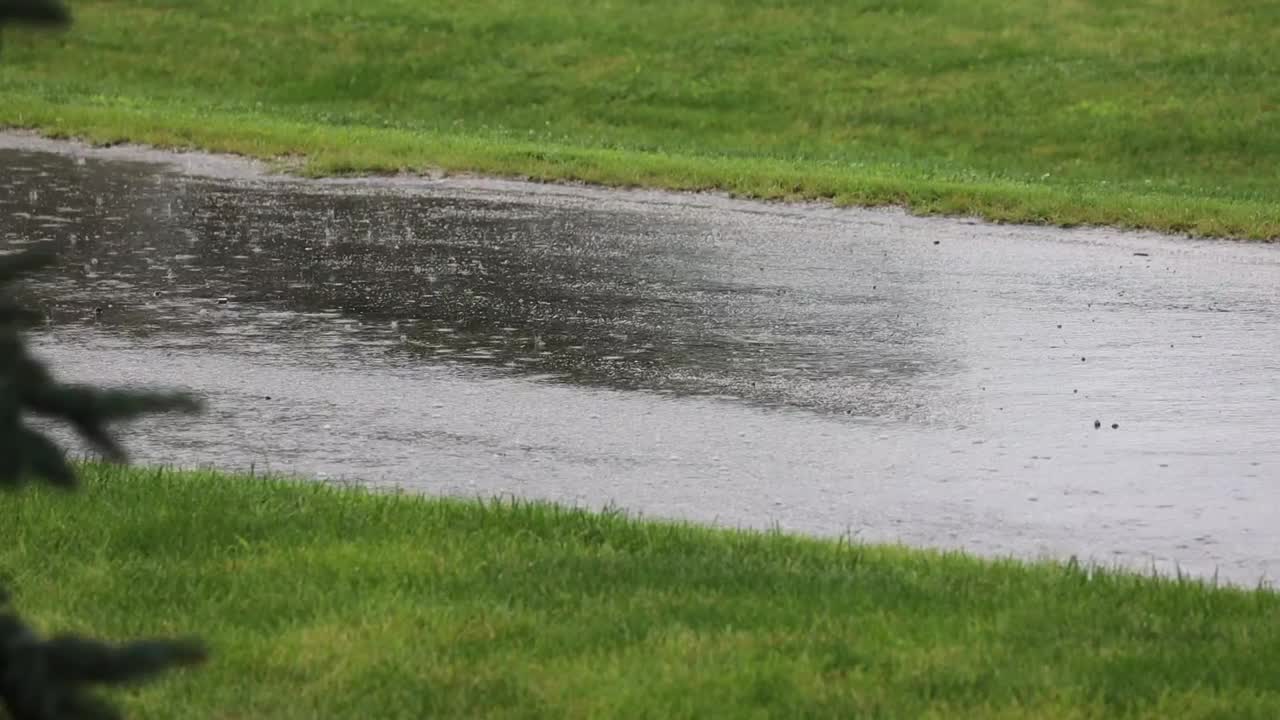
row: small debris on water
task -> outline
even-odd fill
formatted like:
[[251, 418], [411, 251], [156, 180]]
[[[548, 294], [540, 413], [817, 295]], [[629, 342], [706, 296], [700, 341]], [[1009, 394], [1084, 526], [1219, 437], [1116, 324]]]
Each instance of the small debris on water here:
[[940, 244], [940, 240], [934, 240], [933, 243], [934, 245], [938, 245]]
[[1113, 423], [1111, 426], [1112, 430], [1120, 428], [1119, 427], [1118, 423]]
[[1132, 254], [1135, 256], [1142, 257], [1148, 257], [1150, 253], [1142, 252], [1136, 252]]
[[1094, 428], [1096, 429], [1100, 429], [1102, 424], [1100, 420], [1095, 420], [1094, 424]]

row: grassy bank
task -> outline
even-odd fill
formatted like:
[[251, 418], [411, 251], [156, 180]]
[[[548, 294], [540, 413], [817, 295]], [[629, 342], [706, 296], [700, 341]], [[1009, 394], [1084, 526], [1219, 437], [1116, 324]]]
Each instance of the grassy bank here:
[[778, 717], [1274, 718], [1280, 709], [1280, 595], [1047, 565], [984, 562], [966, 557], [661, 524], [535, 505], [479, 504], [364, 493], [212, 475], [89, 467], [86, 491], [75, 495], [41, 492], [0, 495], [0, 570], [22, 609], [47, 629], [72, 629], [119, 637], [199, 632], [216, 648], [213, 663], [124, 696], [136, 717], [405, 718], [431, 717]]
[[1138, 3], [926, 0], [888, 3], [868, 0], [840, 3], [746, 0], [545, 3], [528, 0], [302, 2], [82, 0], [75, 29], [57, 37], [7, 32], [0, 70], [0, 123], [104, 141], [126, 140], [236, 152], [261, 157], [304, 156], [312, 173], [447, 169], [613, 184], [725, 190], [765, 198], [823, 198], [850, 204], [905, 203], [918, 211], [979, 214], [993, 219], [1069, 224], [1095, 223], [1214, 235], [1280, 238], [1280, 84], [1280, 43], [1273, 42], [1280, 6], [1153, 0]]

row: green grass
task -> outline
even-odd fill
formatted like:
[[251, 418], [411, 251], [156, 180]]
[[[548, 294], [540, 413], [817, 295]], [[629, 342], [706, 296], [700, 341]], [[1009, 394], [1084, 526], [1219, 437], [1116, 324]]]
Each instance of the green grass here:
[[313, 174], [436, 169], [684, 189], [718, 189], [761, 198], [822, 198], [845, 204], [905, 203], [917, 211], [975, 214], [998, 220], [1109, 225], [1247, 238], [1280, 238], [1280, 41], [1280, 4], [1183, 0], [1066, 0], [851, 0], [839, 3], [791, 0], [589, 0], [561, 4], [527, 0], [405, 0], [252, 2], [241, 0], [81, 0], [76, 28], [64, 35], [7, 32], [0, 70], [0, 123], [105, 142], [123, 140], [242, 153], [259, 157], [302, 156]]
[[1276, 718], [1280, 708], [1280, 595], [1059, 565], [981, 561], [967, 556], [701, 528], [522, 503], [480, 503], [386, 495], [279, 481], [90, 465], [80, 494], [41, 491], [0, 494], [0, 571], [24, 612], [47, 631], [72, 630], [118, 638], [199, 632], [216, 650], [211, 664], [120, 695], [133, 717], [247, 718], [598, 717]]

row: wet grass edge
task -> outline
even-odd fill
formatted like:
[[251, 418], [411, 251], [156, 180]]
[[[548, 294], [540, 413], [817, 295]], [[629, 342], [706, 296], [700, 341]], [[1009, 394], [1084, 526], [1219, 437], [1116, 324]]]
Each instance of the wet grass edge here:
[[352, 126], [339, 127], [282, 120], [266, 114], [243, 114], [213, 110], [196, 112], [153, 102], [114, 98], [89, 98], [79, 103], [58, 102], [14, 91], [0, 110], [0, 128], [30, 130], [55, 139], [78, 139], [100, 146], [129, 142], [170, 150], [196, 150], [237, 155], [270, 162], [278, 168], [310, 177], [392, 174], [467, 173], [544, 182], [577, 182], [616, 188], [645, 188], [692, 192], [723, 192], [738, 198], [781, 201], [820, 201], [846, 207], [901, 207], [915, 214], [974, 217], [993, 222], [1073, 227], [1090, 226], [1152, 231], [1195, 237], [1274, 241], [1280, 238], [1280, 212], [1269, 202], [1119, 191], [1081, 186], [994, 179], [963, 181], [915, 176], [910, 169], [887, 166], [852, 167], [811, 161], [682, 155], [615, 149], [596, 149], [515, 140]]
[[85, 490], [72, 496], [50, 490], [0, 495], [0, 572], [24, 611], [44, 627], [118, 636], [200, 633], [219, 653], [211, 667], [123, 695], [132, 717], [166, 717], [179, 705], [198, 717], [418, 716], [424, 713], [535, 717], [740, 715], [754, 708], [816, 716], [1081, 717], [1274, 716], [1280, 697], [1271, 669], [1280, 657], [1280, 595], [1267, 590], [1222, 587], [1185, 577], [1149, 576], [1075, 562], [1028, 562], [766, 532], [720, 529], [512, 499], [463, 500], [331, 486], [297, 479], [85, 464]]

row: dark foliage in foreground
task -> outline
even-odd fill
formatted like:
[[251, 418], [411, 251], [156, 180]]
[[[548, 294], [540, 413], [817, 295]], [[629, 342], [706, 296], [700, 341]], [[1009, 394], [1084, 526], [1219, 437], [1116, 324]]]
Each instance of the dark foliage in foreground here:
[[[29, 351], [20, 332], [21, 325], [32, 318], [11, 298], [0, 294], [0, 485], [11, 487], [31, 478], [41, 478], [63, 487], [73, 487], [75, 478], [62, 450], [50, 439], [25, 424], [25, 413], [32, 413], [66, 421], [108, 460], [124, 461], [124, 451], [108, 431], [108, 423], [133, 418], [146, 413], [174, 410], [195, 411], [198, 405], [189, 397], [183, 394], [104, 390], [56, 383], [48, 371]], [[49, 252], [37, 251], [0, 259], [0, 288], [21, 274], [47, 264], [53, 258]]]
[[66, 6], [54, 0], [0, 0], [0, 27], [4, 27], [6, 23], [20, 23], [43, 24], [47, 26], [62, 26], [70, 22], [71, 18]]
[[[107, 423], [155, 411], [198, 409], [194, 400], [181, 394], [104, 390], [59, 384], [28, 349], [20, 328], [32, 318], [3, 290], [20, 275], [48, 264], [53, 256], [45, 250], [0, 257], [0, 488], [15, 489], [26, 481], [40, 479], [64, 488], [74, 487], [75, 476], [61, 449], [51, 440], [25, 424], [25, 415], [32, 413], [66, 421], [106, 457], [123, 461], [124, 451], [108, 432]], [[120, 717], [114, 709], [87, 691], [95, 684], [114, 684], [143, 679], [169, 667], [197, 663], [205, 657], [202, 647], [194, 641], [141, 641], [118, 646], [73, 636], [61, 636], [43, 640], [12, 611], [0, 611], [0, 704], [13, 720], [95, 719]], [[7, 601], [0, 588], [0, 603]]]
[[0, 0], [0, 28], [9, 23], [21, 23], [62, 26], [70, 22], [70, 15], [65, 5], [55, 0]]
[[55, 27], [67, 25], [70, 21], [70, 14], [65, 6], [57, 0], [0, 0], [0, 30], [10, 23], [21, 23]]
[[143, 679], [173, 666], [197, 663], [204, 659], [204, 650], [198, 642], [165, 640], [141, 641], [116, 646], [74, 636], [62, 636], [42, 640], [13, 613], [0, 614], [0, 702], [14, 720], [72, 720], [110, 719], [122, 717], [116, 709], [87, 691], [93, 684], [114, 684]]
[[63, 3], [52, 0], [0, 0], [0, 26], [13, 22], [50, 25], [66, 25], [71, 17]]
[[[26, 273], [51, 263], [52, 252], [39, 250], [0, 257], [0, 490], [14, 490], [30, 480], [43, 480], [63, 488], [74, 488], [76, 479], [61, 447], [27, 424], [29, 413], [66, 422], [107, 459], [124, 461], [124, 451], [108, 431], [108, 423], [158, 411], [196, 411], [199, 405], [191, 398], [182, 394], [107, 390], [60, 384], [30, 352], [21, 331], [34, 318], [7, 294], [7, 285]], [[204, 648], [196, 641], [148, 640], [116, 645], [70, 635], [43, 639], [7, 606], [7, 595], [0, 587], [0, 711], [14, 720], [95, 720], [121, 717], [118, 711], [89, 691], [95, 686], [141, 680], [171, 667], [194, 664], [204, 659]], [[0, 28], [11, 22], [50, 25], [65, 25], [70, 18], [63, 4], [49, 0], [0, 0]]]

